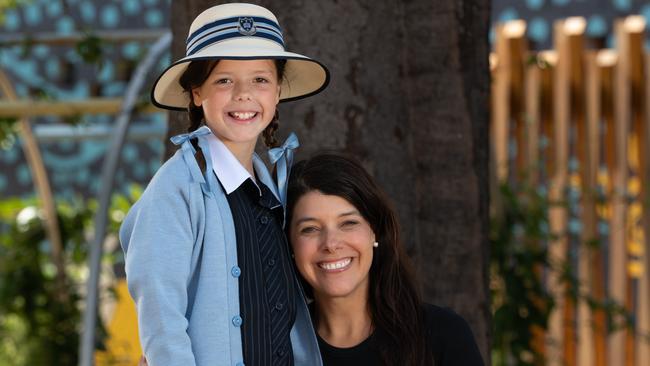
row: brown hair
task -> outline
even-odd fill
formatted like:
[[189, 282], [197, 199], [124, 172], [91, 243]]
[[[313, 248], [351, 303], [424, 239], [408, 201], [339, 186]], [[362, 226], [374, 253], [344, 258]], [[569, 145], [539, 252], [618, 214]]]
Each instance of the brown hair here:
[[[333, 195], [343, 198], [353, 205], [369, 223], [380, 245], [375, 250], [369, 274], [369, 283], [368, 310], [376, 331], [382, 334], [376, 338], [384, 365], [399, 365], [416, 366], [433, 364], [432, 352], [426, 341], [422, 303], [410, 261], [400, 240], [399, 227], [395, 212], [384, 193], [359, 162], [350, 157], [334, 153], [319, 153], [304, 161], [297, 163], [292, 169], [288, 187], [287, 220], [290, 224], [295, 204], [304, 194], [316, 190], [327, 195]], [[306, 292], [311, 293], [309, 286], [303, 281]]]

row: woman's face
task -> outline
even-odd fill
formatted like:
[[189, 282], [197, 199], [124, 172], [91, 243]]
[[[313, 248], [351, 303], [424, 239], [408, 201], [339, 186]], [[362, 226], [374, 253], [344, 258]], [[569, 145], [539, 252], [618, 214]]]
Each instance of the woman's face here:
[[316, 299], [348, 297], [354, 297], [365, 300], [368, 292], [368, 276], [373, 257], [373, 246], [375, 235], [369, 224], [353, 205], [339, 196], [325, 195], [318, 191], [309, 191], [296, 202], [290, 224], [290, 238], [294, 253], [297, 267], [301, 274], [313, 289]]
[[272, 119], [275, 113], [276, 106], [279, 101], [280, 87], [277, 78], [277, 70], [273, 60], [220, 60], [206, 80], [201, 86], [192, 90], [193, 104], [203, 108], [207, 126], [230, 148], [236, 145], [254, 146], [260, 133], [265, 129]]

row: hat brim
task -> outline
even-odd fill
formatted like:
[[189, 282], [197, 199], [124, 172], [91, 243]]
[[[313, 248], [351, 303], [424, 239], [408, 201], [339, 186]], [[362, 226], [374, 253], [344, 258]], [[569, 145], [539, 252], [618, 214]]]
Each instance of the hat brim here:
[[260, 49], [255, 50], [232, 47], [225, 49], [221, 48], [216, 52], [209, 47], [194, 55], [182, 58], [167, 68], [158, 78], [152, 88], [151, 97], [152, 103], [158, 107], [171, 110], [187, 110], [190, 101], [188, 93], [184, 91], [178, 80], [192, 61], [221, 59], [226, 60], [282, 59], [287, 60], [281, 85], [280, 102], [292, 101], [315, 95], [325, 89], [330, 79], [329, 72], [323, 64], [315, 60], [299, 54], [273, 49], [266, 50]]

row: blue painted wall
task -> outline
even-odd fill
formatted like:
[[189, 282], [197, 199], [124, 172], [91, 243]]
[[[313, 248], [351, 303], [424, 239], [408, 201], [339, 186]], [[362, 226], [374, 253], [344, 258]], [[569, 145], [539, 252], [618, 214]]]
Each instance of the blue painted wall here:
[[[149, 42], [128, 42], [121, 44], [106, 44], [102, 47], [104, 55], [100, 63], [89, 64], [83, 61], [72, 47], [37, 45], [30, 47], [20, 46], [4, 47], [0, 49], [0, 67], [9, 74], [20, 97], [41, 98], [60, 100], [94, 97], [116, 97], [122, 95], [129, 78], [137, 63], [145, 55]], [[88, 32], [105, 30], [146, 29], [169, 29], [169, 0], [112, 0], [95, 1], [73, 0], [32, 0], [4, 13], [4, 21], [0, 25], [0, 34], [54, 33], [65, 34], [75, 31]], [[41, 147], [51, 182], [57, 195], [69, 198], [76, 195], [95, 196], [98, 191], [102, 160], [106, 152], [108, 139], [80, 142], [68, 140], [42, 142]], [[122, 154], [121, 168], [116, 175], [117, 186], [125, 190], [132, 182], [146, 183], [159, 166], [163, 150], [162, 138], [154, 138], [149, 141], [136, 143], [127, 143]], [[0, 197], [17, 196], [29, 196], [34, 194], [32, 179], [19, 142], [7, 150], [0, 150]], [[147, 126], [156, 131], [161, 131], [165, 125], [165, 114], [135, 116], [133, 125]], [[77, 123], [79, 129], [89, 126], [100, 126], [111, 127], [113, 116], [85, 116], [67, 121]], [[33, 119], [34, 127], [56, 125], [65, 121], [55, 118]], [[151, 79], [169, 63], [169, 55], [162, 57], [157, 69], [152, 72]]]

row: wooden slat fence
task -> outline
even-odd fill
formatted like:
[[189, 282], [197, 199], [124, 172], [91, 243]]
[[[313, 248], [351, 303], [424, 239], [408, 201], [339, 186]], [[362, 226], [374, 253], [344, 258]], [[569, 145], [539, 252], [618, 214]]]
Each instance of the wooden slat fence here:
[[[568, 267], [577, 279], [575, 289], [580, 296], [572, 296], [562, 270], [536, 269], [556, 302], [545, 329], [533, 329], [534, 338], [530, 348], [545, 355], [546, 365], [609, 365], [650, 366], [650, 206], [650, 158], [650, 54], [643, 47], [646, 25], [642, 16], [629, 16], [614, 23], [615, 49], [591, 49], [585, 35], [586, 21], [581, 16], [564, 19], [554, 23], [554, 50], [529, 51], [524, 20], [517, 20], [496, 25], [494, 51], [490, 56], [492, 75], [492, 105], [491, 125], [492, 215], [500, 214], [497, 184], [526, 183], [546, 190], [549, 202], [566, 202], [549, 206], [548, 223], [554, 238], [543, 244], [548, 250], [550, 263]], [[631, 317], [615, 316], [613, 324], [608, 318], [617, 303]], [[614, 306], [593, 306], [594, 303]]]

